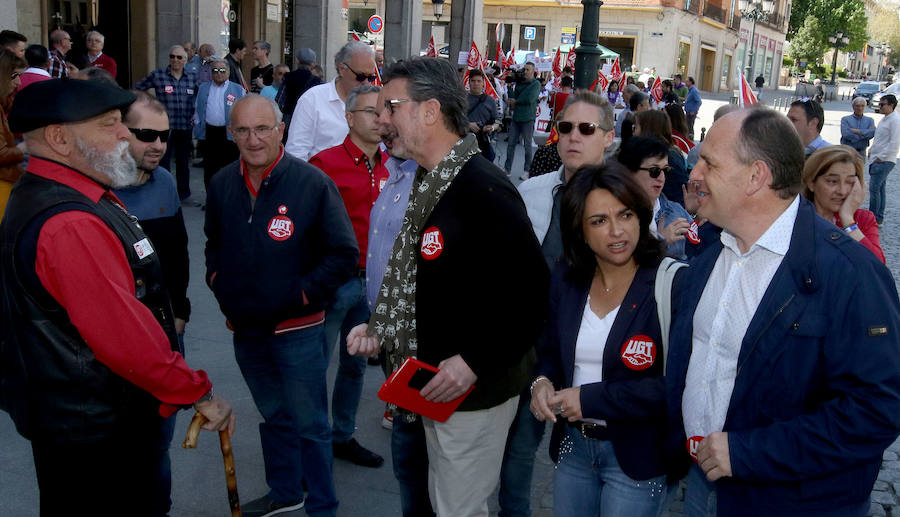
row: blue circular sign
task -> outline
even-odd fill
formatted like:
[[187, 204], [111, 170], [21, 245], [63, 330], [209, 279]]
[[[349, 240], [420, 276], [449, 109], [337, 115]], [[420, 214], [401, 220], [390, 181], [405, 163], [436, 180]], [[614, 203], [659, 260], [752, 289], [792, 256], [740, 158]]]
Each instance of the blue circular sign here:
[[384, 22], [382, 18], [378, 15], [372, 15], [369, 19], [367, 24], [369, 32], [375, 33], [379, 33], [383, 30]]

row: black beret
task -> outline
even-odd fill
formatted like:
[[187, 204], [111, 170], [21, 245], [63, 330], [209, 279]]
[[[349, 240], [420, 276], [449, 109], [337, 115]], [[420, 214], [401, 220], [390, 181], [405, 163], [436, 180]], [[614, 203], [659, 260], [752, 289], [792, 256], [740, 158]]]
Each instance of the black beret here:
[[16, 94], [8, 119], [10, 129], [16, 133], [25, 133], [48, 125], [83, 121], [113, 110], [126, 108], [135, 101], [136, 96], [130, 92], [115, 86], [95, 81], [62, 78], [33, 83]]

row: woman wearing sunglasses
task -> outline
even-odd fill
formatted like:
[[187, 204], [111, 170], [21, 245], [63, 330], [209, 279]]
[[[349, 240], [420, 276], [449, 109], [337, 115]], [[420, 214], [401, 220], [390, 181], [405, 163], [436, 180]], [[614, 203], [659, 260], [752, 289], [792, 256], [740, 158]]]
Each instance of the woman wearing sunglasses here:
[[561, 229], [565, 260], [555, 268], [551, 282], [549, 319], [539, 351], [538, 375], [532, 384], [531, 412], [540, 420], [554, 421], [549, 454], [556, 464], [554, 475], [554, 514], [558, 517], [656, 517], [664, 502], [666, 493], [663, 445], [665, 435], [664, 360], [654, 294], [655, 271], [663, 255], [663, 244], [648, 231], [653, 212], [647, 195], [630, 173], [614, 160], [601, 165], [582, 168], [564, 188], [561, 203]]
[[672, 169], [667, 173], [663, 192], [669, 200], [684, 205], [684, 197], [682, 187], [688, 183], [689, 177], [685, 155], [675, 146], [672, 136], [672, 126], [668, 116], [664, 111], [656, 110], [648, 110], [635, 113], [634, 130], [633, 135], [655, 137], [665, 143], [668, 149], [668, 164]]
[[24, 154], [16, 145], [14, 137], [8, 126], [5, 113], [9, 111], [13, 101], [13, 95], [17, 90], [20, 83], [20, 75], [27, 67], [26, 61], [6, 48], [1, 48], [0, 53], [0, 221], [5, 211], [6, 203], [13, 185], [24, 172], [21, 165], [24, 160]]
[[685, 240], [693, 219], [685, 208], [678, 203], [668, 200], [662, 191], [668, 174], [672, 172], [672, 168], [669, 164], [669, 147], [658, 138], [643, 136], [638, 136], [630, 139], [621, 146], [618, 155], [618, 161], [632, 173], [634, 178], [642, 187], [653, 205], [653, 217], [649, 225], [651, 233], [664, 240], [667, 246], [667, 255], [677, 259], [686, 259], [685, 250]]

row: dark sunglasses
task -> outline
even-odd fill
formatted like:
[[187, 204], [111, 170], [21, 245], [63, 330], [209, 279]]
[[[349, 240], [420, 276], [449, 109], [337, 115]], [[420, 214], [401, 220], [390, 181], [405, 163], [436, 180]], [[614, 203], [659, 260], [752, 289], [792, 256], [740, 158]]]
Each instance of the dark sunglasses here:
[[587, 136], [593, 135], [597, 129], [603, 129], [598, 124], [594, 123], [582, 122], [577, 124], [567, 121], [557, 122], [557, 131], [561, 134], [569, 134], [577, 126], [578, 130], [582, 135]]
[[644, 170], [648, 172], [651, 178], [658, 178], [661, 173], [669, 174], [674, 168], [669, 165], [661, 167], [639, 168], [639, 170]]
[[22, 74], [22, 72], [12, 72], [10, 78], [10, 80], [13, 80], [21, 76]]
[[355, 78], [357, 82], [367, 81], [371, 83], [376, 81], [377, 77], [375, 74], [368, 74], [370, 75], [359, 73], [354, 70], [344, 61], [344, 66], [354, 74], [355, 74]]
[[158, 137], [161, 143], [166, 143], [169, 138], [170, 130], [162, 130], [164, 131], [149, 129], [129, 128], [129, 131], [134, 134], [137, 139], [138, 140], [145, 143], [154, 143]]
[[169, 58], [172, 59], [182, 60], [185, 59], [185, 56], [170, 54], [169, 53]]

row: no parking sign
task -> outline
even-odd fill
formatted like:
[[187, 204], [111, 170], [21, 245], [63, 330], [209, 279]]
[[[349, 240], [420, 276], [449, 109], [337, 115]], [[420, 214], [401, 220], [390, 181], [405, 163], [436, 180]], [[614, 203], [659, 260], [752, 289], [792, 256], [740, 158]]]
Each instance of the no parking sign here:
[[379, 33], [383, 30], [384, 26], [384, 21], [382, 17], [376, 14], [371, 16], [368, 20], [367, 25], [368, 31], [372, 33]]

